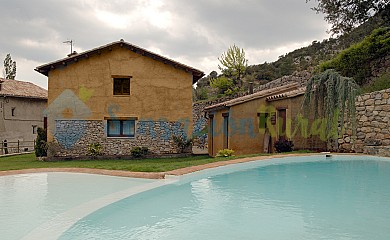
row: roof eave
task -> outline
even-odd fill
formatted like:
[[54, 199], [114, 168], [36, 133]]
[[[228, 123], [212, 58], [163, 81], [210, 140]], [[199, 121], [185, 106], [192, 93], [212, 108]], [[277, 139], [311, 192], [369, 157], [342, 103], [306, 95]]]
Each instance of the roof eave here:
[[35, 99], [46, 100], [49, 98], [47, 97], [30, 96], [17, 95], [7, 94], [1, 94], [0, 92], [0, 96], [5, 97], [9, 97], [22, 98]]
[[224, 110], [228, 109], [231, 107], [224, 105], [220, 105], [222, 106], [214, 106], [216, 107], [211, 106], [207, 108], [204, 109], [205, 112], [208, 113], [215, 111]]
[[48, 77], [50, 70], [54, 69], [60, 66], [66, 66], [73, 63], [77, 62], [82, 59], [87, 58], [93, 55], [101, 54], [101, 50], [109, 49], [117, 45], [118, 45], [122, 48], [125, 48], [143, 56], [149, 57], [153, 59], [183, 70], [192, 74], [193, 76], [193, 85], [201, 78], [205, 75], [204, 72], [173, 60], [154, 53], [142, 48], [120, 40], [103, 46], [99, 47], [77, 54], [46, 64], [36, 67], [34, 70]]

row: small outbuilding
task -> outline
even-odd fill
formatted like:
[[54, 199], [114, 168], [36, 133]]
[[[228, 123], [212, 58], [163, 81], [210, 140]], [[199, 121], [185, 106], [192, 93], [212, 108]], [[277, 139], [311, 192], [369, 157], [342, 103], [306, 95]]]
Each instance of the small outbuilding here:
[[295, 83], [264, 90], [210, 106], [204, 109], [206, 116], [209, 120], [208, 129], [208, 150], [210, 156], [215, 156], [221, 149], [233, 149], [238, 156], [244, 154], [267, 153], [275, 152], [274, 146], [275, 142], [283, 139], [292, 141], [294, 145], [294, 149], [322, 149], [326, 148], [326, 142], [321, 140], [317, 135], [316, 131], [312, 131], [311, 125], [314, 121], [314, 118], [306, 119], [301, 115], [302, 109], [301, 109], [305, 88], [300, 87]]

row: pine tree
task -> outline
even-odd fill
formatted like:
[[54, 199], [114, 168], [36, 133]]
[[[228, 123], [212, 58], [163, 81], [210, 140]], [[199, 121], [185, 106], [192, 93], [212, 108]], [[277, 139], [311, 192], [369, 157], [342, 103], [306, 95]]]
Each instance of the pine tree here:
[[16, 61], [13, 61], [10, 54], [8, 53], [4, 61], [4, 78], [9, 79], [15, 79], [16, 75]]

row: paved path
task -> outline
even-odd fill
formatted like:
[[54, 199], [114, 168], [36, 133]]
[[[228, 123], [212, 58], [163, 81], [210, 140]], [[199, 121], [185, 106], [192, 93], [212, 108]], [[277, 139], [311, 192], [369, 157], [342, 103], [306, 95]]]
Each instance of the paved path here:
[[326, 153], [320, 153], [316, 154], [310, 153], [312, 154], [289, 154], [266, 156], [260, 156], [223, 161], [216, 162], [200, 165], [183, 168], [165, 172], [135, 172], [119, 170], [113, 170], [82, 168], [38, 168], [30, 169], [16, 170], [0, 171], [0, 176], [12, 175], [17, 174], [37, 173], [50, 172], [71, 172], [82, 173], [97, 174], [114, 176], [127, 177], [141, 178], [156, 179], [164, 179], [166, 175], [173, 175], [178, 176], [202, 170], [212, 168], [234, 164], [268, 159], [275, 158], [280, 158], [298, 156], [320, 155], [324, 155]]

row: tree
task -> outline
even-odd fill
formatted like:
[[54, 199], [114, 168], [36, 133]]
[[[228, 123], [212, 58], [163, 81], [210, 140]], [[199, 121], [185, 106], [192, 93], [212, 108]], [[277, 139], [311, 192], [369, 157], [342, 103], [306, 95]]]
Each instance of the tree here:
[[[369, 19], [375, 14], [385, 10], [389, 5], [389, 1], [387, 0], [322, 0], [314, 0], [318, 3], [317, 7], [311, 8], [318, 13], [324, 13], [325, 15], [324, 19], [331, 24], [331, 28], [329, 31], [334, 35], [346, 33], [351, 31], [355, 27], [365, 22]], [[312, 0], [306, 0], [307, 2]]]
[[9, 54], [7, 54], [5, 59], [4, 62], [4, 78], [9, 79], [15, 79], [16, 75], [16, 61], [12, 61], [11, 55]]
[[244, 74], [247, 67], [247, 63], [248, 61], [245, 57], [245, 53], [243, 49], [241, 49], [234, 44], [234, 45], [229, 47], [226, 53], [223, 53], [220, 58], [218, 58], [222, 66], [218, 66], [224, 75], [228, 77], [232, 77], [234, 85], [242, 86], [241, 85], [241, 78], [243, 74]]
[[234, 86], [233, 81], [230, 79], [224, 76], [220, 76], [220, 77], [213, 79], [210, 80], [210, 86], [218, 89], [218, 93], [221, 94], [225, 94], [226, 91]]
[[341, 76], [338, 72], [332, 69], [329, 69], [321, 73], [312, 77], [307, 84], [303, 104], [304, 114], [307, 116], [314, 116], [315, 120], [324, 119], [322, 126], [323, 133], [326, 134], [326, 140], [334, 139], [336, 144], [339, 136], [338, 126], [341, 124], [341, 133], [343, 132], [344, 126], [349, 126], [352, 130], [352, 135], [355, 135], [356, 131], [356, 120], [355, 115], [356, 111], [355, 104], [355, 100], [359, 87], [353, 79], [351, 78]]
[[213, 71], [210, 72], [209, 77], [210, 79], [214, 79], [218, 77], [218, 73], [217, 72], [213, 70]]
[[47, 155], [47, 133], [46, 129], [41, 128], [39, 127], [37, 131], [37, 136], [35, 146], [35, 153], [36, 157], [46, 157]]
[[193, 101], [206, 100], [208, 97], [208, 92], [206, 88], [204, 87], [197, 86], [197, 88], [193, 88]]
[[369, 35], [365, 37], [363, 41], [359, 42], [340, 52], [332, 59], [322, 63], [319, 66], [320, 71], [324, 71], [328, 69], [336, 69], [342, 76], [351, 77], [361, 86], [367, 84], [372, 76], [372, 66], [374, 61], [387, 56], [390, 51], [390, 27], [385, 28], [379, 28], [375, 30]]

